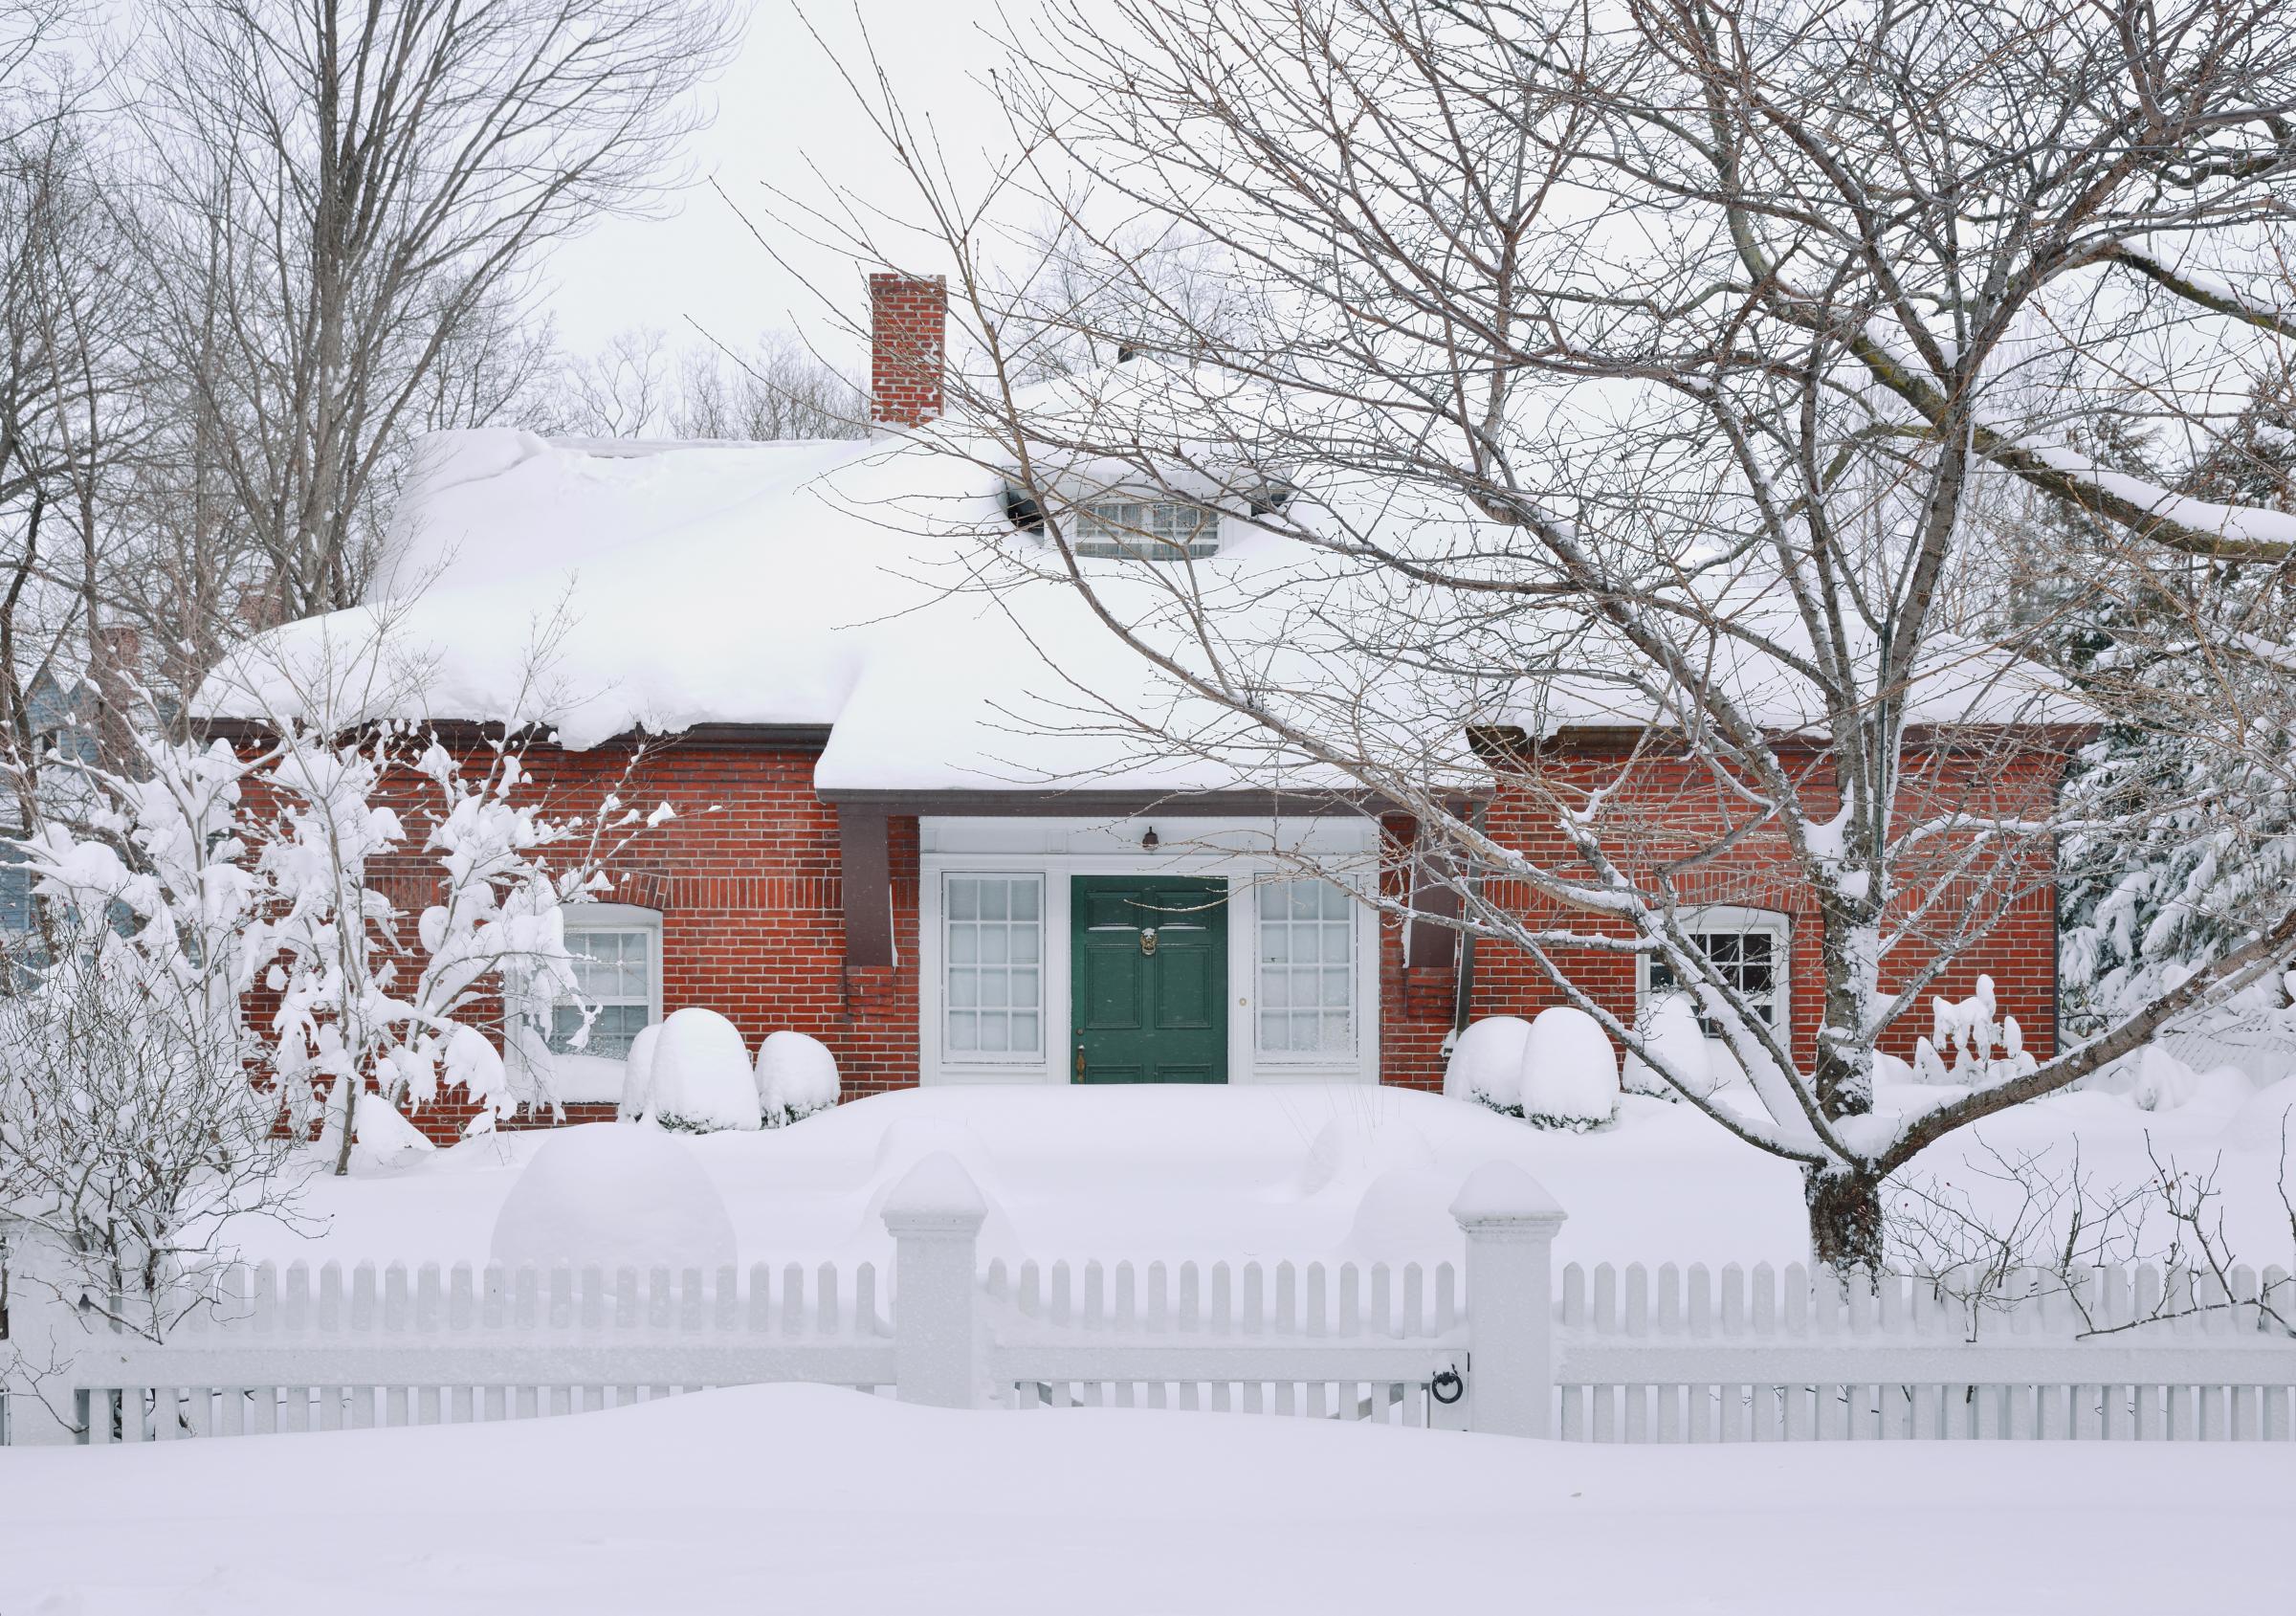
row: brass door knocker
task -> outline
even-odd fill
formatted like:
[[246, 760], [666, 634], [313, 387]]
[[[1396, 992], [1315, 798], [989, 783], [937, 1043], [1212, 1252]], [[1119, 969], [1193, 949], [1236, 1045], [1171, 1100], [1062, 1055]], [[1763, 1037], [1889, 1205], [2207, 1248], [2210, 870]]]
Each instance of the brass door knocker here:
[[1144, 956], [1153, 956], [1157, 950], [1158, 941], [1158, 933], [1155, 927], [1142, 928], [1140, 935], [1140, 947]]

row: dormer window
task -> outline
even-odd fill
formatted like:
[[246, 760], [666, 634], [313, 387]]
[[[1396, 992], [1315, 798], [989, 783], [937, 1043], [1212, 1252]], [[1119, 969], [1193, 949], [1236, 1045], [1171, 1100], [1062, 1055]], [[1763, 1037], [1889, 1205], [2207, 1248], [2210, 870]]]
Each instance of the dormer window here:
[[1081, 557], [1173, 561], [1205, 558], [1217, 553], [1219, 533], [1219, 513], [1202, 505], [1179, 500], [1110, 499], [1088, 502], [1074, 510], [1074, 550]]

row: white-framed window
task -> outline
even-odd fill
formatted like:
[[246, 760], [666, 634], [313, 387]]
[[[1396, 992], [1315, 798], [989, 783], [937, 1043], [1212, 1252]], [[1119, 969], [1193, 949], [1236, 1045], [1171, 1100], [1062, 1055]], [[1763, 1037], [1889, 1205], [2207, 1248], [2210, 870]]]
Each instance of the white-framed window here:
[[[1738, 992], [1771, 1027], [1784, 1026], [1788, 1003], [1790, 918], [1778, 912], [1716, 905], [1687, 914], [1682, 926], [1692, 942], [1699, 947], [1721, 979]], [[1646, 954], [1643, 958], [1642, 1000], [1645, 1005], [1663, 993], [1682, 990], [1667, 961]], [[1699, 1018], [1711, 1037], [1721, 1034], [1710, 1016]]]
[[1078, 556], [1172, 561], [1208, 557], [1218, 551], [1219, 513], [1197, 503], [1168, 499], [1106, 499], [1091, 501], [1075, 511], [1074, 546]]
[[[554, 1004], [550, 1046], [555, 1051], [623, 1060], [638, 1032], [661, 1018], [661, 918], [657, 911], [624, 904], [584, 903], [564, 909], [564, 936], [579, 991]], [[597, 1007], [586, 1042], [577, 1052], [570, 1042], [583, 1026], [585, 1007]]]
[[1040, 1060], [1043, 1052], [1045, 902], [1043, 874], [950, 873], [943, 875], [942, 934], [942, 1049], [948, 1059], [960, 1062], [1006, 1063]]
[[1313, 877], [1266, 881], [1257, 888], [1255, 971], [1255, 1047], [1260, 1055], [1279, 1061], [1326, 1060], [1352, 1054], [1357, 1043], [1357, 966], [1354, 900], [1340, 886]]

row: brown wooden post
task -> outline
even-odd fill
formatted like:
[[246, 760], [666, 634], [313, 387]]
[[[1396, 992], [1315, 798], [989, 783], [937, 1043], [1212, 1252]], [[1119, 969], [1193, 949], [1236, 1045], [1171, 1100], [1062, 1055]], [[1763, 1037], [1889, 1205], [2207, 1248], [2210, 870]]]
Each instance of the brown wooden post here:
[[892, 966], [894, 962], [887, 815], [881, 808], [866, 806], [839, 805], [840, 871], [845, 928], [846, 963], [850, 967]]

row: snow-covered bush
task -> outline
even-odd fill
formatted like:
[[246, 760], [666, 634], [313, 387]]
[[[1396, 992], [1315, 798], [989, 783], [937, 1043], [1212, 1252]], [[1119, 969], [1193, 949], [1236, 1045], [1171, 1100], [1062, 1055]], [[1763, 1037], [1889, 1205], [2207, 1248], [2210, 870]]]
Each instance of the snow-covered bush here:
[[1620, 1095], [1620, 1063], [1607, 1036], [1594, 1017], [1571, 1006], [1555, 1006], [1541, 1011], [1532, 1022], [1523, 1055], [1519, 1114], [1534, 1125], [1581, 1131], [1609, 1121], [1616, 1116]]
[[[499, 741], [460, 758], [414, 723], [278, 719], [266, 741], [244, 748], [170, 742], [150, 717], [120, 738], [128, 759], [117, 769], [57, 758], [20, 794], [51, 814], [16, 844], [48, 920], [178, 995], [192, 993], [219, 1027], [245, 1037], [244, 994], [259, 984], [274, 996], [267, 1023], [254, 1032], [245, 1067], [297, 1134], [320, 1118], [339, 1170], [347, 1166], [362, 1102], [420, 1108], [454, 1088], [482, 1109], [475, 1128], [519, 1110], [554, 1110], [547, 1043], [553, 1003], [577, 990], [560, 906], [601, 888], [603, 864], [671, 809], [642, 815], [609, 796], [592, 818], [548, 814], [514, 743]], [[386, 859], [402, 891], [411, 865], [427, 904], [406, 913], [371, 877]], [[116, 931], [126, 956], [97, 935]]]
[[1472, 1023], [1457, 1039], [1445, 1072], [1444, 1092], [1446, 1097], [1474, 1101], [1502, 1112], [1520, 1115], [1524, 1049], [1531, 1031], [1530, 1023], [1513, 1016], [1492, 1016]]
[[1620, 1065], [1606, 1034], [1593, 1017], [1571, 1007], [1552, 1007], [1530, 1022], [1508, 1016], [1490, 1017], [1472, 1024], [1458, 1038], [1446, 1070], [1445, 1096], [1469, 1100], [1540, 1126], [1582, 1130], [1609, 1121], [1616, 1114], [1620, 1092]]
[[46, 1274], [84, 1315], [157, 1339], [195, 1303], [218, 1252], [218, 1209], [276, 1210], [291, 1191], [276, 1105], [250, 1082], [263, 1047], [245, 1023], [240, 997], [254, 968], [246, 921], [257, 884], [249, 865], [239, 761], [225, 747], [156, 746], [133, 774], [87, 772], [69, 780], [76, 828], [45, 823], [13, 846], [32, 881], [36, 926], [0, 967], [0, 1209], [67, 1259]]
[[729, 1019], [705, 1007], [688, 1007], [672, 1013], [662, 1024], [651, 1054], [651, 1091], [643, 1117], [658, 1127], [696, 1133], [758, 1129], [762, 1123], [756, 1083], [743, 1036]]
[[[1954, 1084], [1980, 1087], [2032, 1072], [2037, 1064], [2023, 1047], [2021, 1029], [2015, 1017], [1997, 1018], [1996, 987], [1990, 976], [1979, 975], [1974, 995], [1957, 1003], [1932, 998], [1932, 1034], [1916, 1040], [1912, 1073], [1916, 1081], [1925, 1084]], [[1947, 1069], [1941, 1051], [1953, 1051], [1952, 1067]]]
[[736, 1235], [723, 1199], [682, 1142], [651, 1130], [599, 1122], [551, 1133], [517, 1179], [496, 1220], [491, 1259], [506, 1265], [596, 1265], [609, 1277], [618, 1266], [714, 1269], [737, 1261]]
[[[1654, 1056], [1696, 1096], [1707, 1096], [1718, 1086], [1708, 1042], [1689, 996], [1676, 991], [1657, 995], [1645, 1009], [1640, 1035]], [[1626, 1092], [1669, 1098], [1675, 1097], [1675, 1089], [1658, 1070], [1631, 1051], [1626, 1054], [1622, 1081]]]
[[761, 1045], [756, 1063], [756, 1091], [765, 1127], [780, 1127], [836, 1106], [840, 1096], [840, 1077], [832, 1052], [817, 1039], [793, 1030], [781, 1030], [768, 1035]]
[[617, 1120], [638, 1121], [646, 1113], [651, 1097], [653, 1051], [659, 1036], [659, 1024], [650, 1024], [634, 1034], [626, 1056], [624, 1084], [617, 1107]]
[[2145, 1045], [2126, 1059], [2127, 1092], [2130, 1102], [2138, 1109], [2150, 1112], [2176, 1109], [2191, 1099], [2198, 1084], [2198, 1075], [2158, 1041]]
[[[579, 824], [546, 818], [536, 800], [519, 800], [525, 774], [515, 751], [492, 747], [475, 776], [435, 740], [419, 743], [391, 725], [344, 743], [288, 723], [254, 779], [276, 808], [276, 833], [267, 837], [255, 859], [263, 900], [249, 925], [250, 942], [279, 1003], [272, 1020], [274, 1065], [291, 1108], [299, 1110], [317, 1080], [329, 1084], [326, 1139], [338, 1142], [369, 1080], [389, 1103], [428, 1106], [452, 1086], [482, 1107], [481, 1122], [546, 1104], [548, 1007], [577, 988], [560, 908], [588, 888], [596, 867], [577, 854], [562, 872], [544, 866], [541, 851], [576, 839]], [[439, 877], [413, 928], [368, 878], [372, 862], [412, 850], [431, 856]], [[490, 997], [498, 1002], [501, 1051], [473, 1022]], [[418, 843], [400, 810], [423, 830]]]

